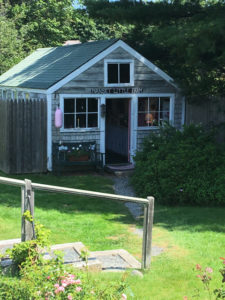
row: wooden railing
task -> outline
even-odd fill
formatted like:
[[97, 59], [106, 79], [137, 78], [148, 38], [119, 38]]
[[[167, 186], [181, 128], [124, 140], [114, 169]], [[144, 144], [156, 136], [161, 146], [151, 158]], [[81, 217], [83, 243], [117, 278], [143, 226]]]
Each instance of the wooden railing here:
[[22, 219], [21, 240], [23, 241], [30, 240], [35, 238], [33, 223], [28, 221], [23, 217], [23, 213], [28, 210], [29, 210], [32, 215], [34, 214], [34, 195], [36, 190], [68, 194], [80, 195], [85, 196], [105, 199], [126, 202], [130, 202], [142, 204], [144, 207], [143, 237], [142, 246], [142, 265], [141, 263], [143, 269], [150, 268], [151, 258], [152, 236], [153, 219], [154, 211], [154, 197], [147, 197], [147, 199], [112, 194], [106, 193], [102, 193], [85, 190], [77, 189], [34, 183], [27, 179], [23, 180], [11, 179], [13, 178], [0, 177], [0, 183], [9, 185], [13, 186], [17, 186], [21, 188], [21, 203]]

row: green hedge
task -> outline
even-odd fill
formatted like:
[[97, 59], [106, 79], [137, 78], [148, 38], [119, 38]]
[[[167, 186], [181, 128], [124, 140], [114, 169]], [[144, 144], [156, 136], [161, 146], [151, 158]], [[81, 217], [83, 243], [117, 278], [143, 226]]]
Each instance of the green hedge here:
[[139, 196], [144, 197], [151, 195], [155, 197], [157, 202], [164, 204], [177, 205], [177, 204], [194, 205], [225, 205], [225, 155], [224, 146], [215, 142], [213, 131], [206, 131], [200, 126], [189, 125], [184, 127], [182, 131], [177, 130], [171, 126], [167, 126], [161, 129], [158, 133], [152, 134], [144, 141], [143, 150], [137, 153], [135, 159], [136, 165], [134, 174], [132, 178], [132, 182], [136, 191]]

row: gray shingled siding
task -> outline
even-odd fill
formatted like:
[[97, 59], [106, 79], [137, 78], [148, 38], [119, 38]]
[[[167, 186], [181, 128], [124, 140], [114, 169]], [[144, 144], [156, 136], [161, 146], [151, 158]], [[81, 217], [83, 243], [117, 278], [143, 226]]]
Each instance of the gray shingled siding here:
[[60, 129], [54, 127], [54, 118], [56, 109], [59, 103], [59, 95], [57, 94], [53, 94], [52, 103], [52, 141], [53, 143], [57, 143], [61, 141], [64, 142], [81, 142], [96, 141], [97, 148], [97, 152], [99, 152], [100, 148], [100, 130], [91, 131], [69, 132], [60, 132]]
[[143, 93], [161, 93], [159, 92], [168, 93], [175, 93], [175, 88], [157, 74], [149, 69], [148, 67], [128, 53], [123, 49], [119, 47], [103, 59], [94, 65], [58, 90], [59, 93], [74, 93], [81, 94], [83, 93], [90, 94], [92, 88], [104, 88], [104, 59], [134, 59], [134, 68], [135, 72], [134, 77], [135, 80], [134, 87], [138, 87], [143, 88]]
[[174, 114], [174, 125], [177, 129], [181, 129], [182, 127], [182, 95], [177, 93], [175, 96]]

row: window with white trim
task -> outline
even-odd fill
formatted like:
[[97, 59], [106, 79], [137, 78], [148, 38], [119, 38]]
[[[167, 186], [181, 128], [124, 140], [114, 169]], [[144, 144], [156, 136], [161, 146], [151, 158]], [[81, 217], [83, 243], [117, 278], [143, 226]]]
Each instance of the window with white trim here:
[[130, 86], [134, 84], [133, 75], [134, 70], [133, 69], [133, 61], [131, 60], [106, 60], [105, 63], [105, 85], [108, 86]]
[[164, 122], [169, 122], [170, 118], [170, 97], [139, 97], [138, 100], [138, 127], [148, 127], [159, 126], [163, 125]]
[[64, 98], [64, 129], [69, 129], [90, 128], [97, 128], [98, 126], [98, 98]]

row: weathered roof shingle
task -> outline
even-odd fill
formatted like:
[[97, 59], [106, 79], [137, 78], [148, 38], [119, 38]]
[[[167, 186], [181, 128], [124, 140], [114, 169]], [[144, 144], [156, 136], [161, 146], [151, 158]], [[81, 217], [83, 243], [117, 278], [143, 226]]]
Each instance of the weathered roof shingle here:
[[115, 43], [118, 39], [111, 39], [102, 41], [90, 42], [68, 46], [63, 46], [52, 48], [42, 48], [37, 50], [6, 72], [0, 76], [0, 86], [15, 87], [37, 89], [47, 89], [77, 69], [103, 51]]

